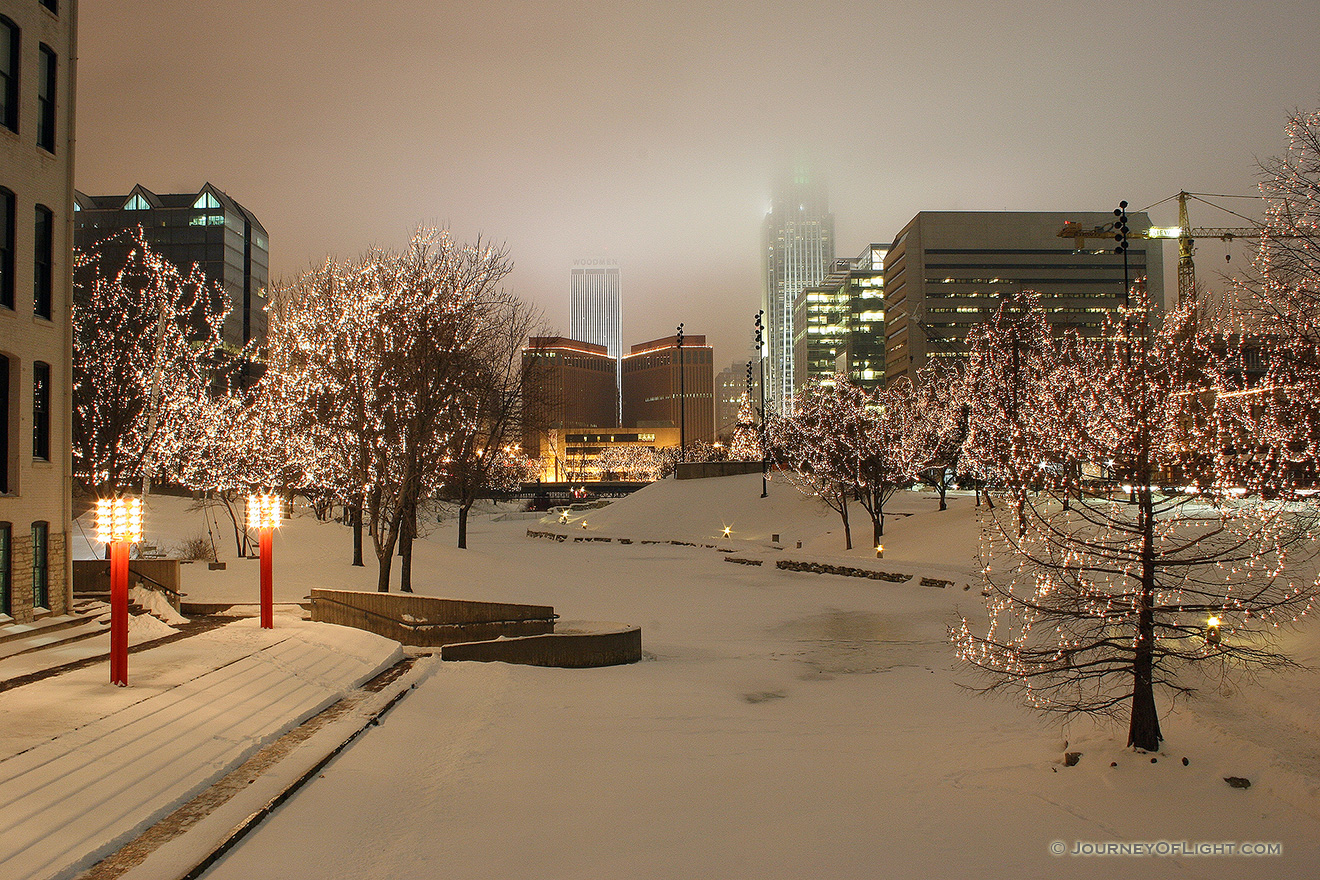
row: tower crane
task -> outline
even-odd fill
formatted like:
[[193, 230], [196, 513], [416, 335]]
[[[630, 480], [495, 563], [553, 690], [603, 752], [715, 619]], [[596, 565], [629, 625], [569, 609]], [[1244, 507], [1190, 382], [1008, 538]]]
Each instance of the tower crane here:
[[[1179, 207], [1179, 225], [1175, 227], [1152, 227], [1144, 231], [1133, 230], [1127, 234], [1130, 239], [1177, 239], [1179, 246], [1178, 277], [1178, 302], [1179, 306], [1192, 301], [1195, 295], [1194, 240], [1200, 238], [1216, 238], [1229, 243], [1237, 239], [1261, 238], [1263, 231], [1262, 226], [1240, 227], [1191, 227], [1187, 207], [1187, 200], [1202, 195], [1180, 191], [1176, 196]], [[1084, 250], [1086, 238], [1114, 239], [1115, 234], [1114, 223], [1106, 224], [1087, 229], [1077, 223], [1068, 221], [1057, 235], [1063, 238], [1074, 238], [1076, 250]]]

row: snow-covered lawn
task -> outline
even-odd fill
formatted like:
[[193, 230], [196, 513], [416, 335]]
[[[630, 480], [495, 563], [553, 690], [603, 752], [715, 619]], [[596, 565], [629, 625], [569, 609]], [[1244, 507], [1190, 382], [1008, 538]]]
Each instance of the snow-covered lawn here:
[[[1011, 877], [1220, 876], [1313, 877], [1320, 858], [1320, 676], [1311, 670], [1230, 685], [1209, 682], [1199, 698], [1162, 708], [1167, 748], [1156, 756], [1125, 750], [1125, 731], [1081, 721], [1063, 727], [1008, 702], [973, 695], [944, 634], [958, 611], [979, 612], [978, 593], [729, 564], [714, 550], [660, 544], [558, 543], [524, 537], [533, 520], [476, 518], [467, 551], [455, 550], [453, 523], [441, 524], [416, 550], [414, 584], [421, 593], [470, 599], [552, 604], [563, 617], [640, 623], [648, 659], [637, 665], [593, 670], [557, 670], [475, 663], [439, 664], [436, 671], [208, 874], [215, 878], [648, 877]], [[734, 547], [762, 553], [775, 531], [791, 553], [843, 556], [840, 523], [779, 482], [761, 500], [759, 476], [660, 484], [585, 517], [588, 532], [640, 539], [720, 537], [726, 525]], [[942, 514], [929, 494], [909, 493], [897, 500], [886, 530], [885, 564], [975, 584], [976, 525], [970, 498], [957, 496]], [[275, 546], [276, 599], [299, 600], [311, 586], [373, 589], [376, 569], [350, 567], [348, 529], [299, 516], [279, 531]], [[1279, 856], [1052, 856], [1055, 841], [1070, 851], [1079, 843], [1282, 844]], [[188, 566], [183, 587], [194, 601], [250, 601], [256, 594], [256, 562], [233, 560], [225, 573]], [[155, 499], [149, 529], [196, 533], [180, 500]], [[1315, 625], [1287, 639], [1299, 660], [1316, 665], [1320, 635]], [[867, 524], [854, 522], [855, 558], [873, 557]], [[1250, 790], [1229, 788], [1225, 776], [1249, 777]], [[1063, 766], [1064, 751], [1083, 753], [1076, 767]]]

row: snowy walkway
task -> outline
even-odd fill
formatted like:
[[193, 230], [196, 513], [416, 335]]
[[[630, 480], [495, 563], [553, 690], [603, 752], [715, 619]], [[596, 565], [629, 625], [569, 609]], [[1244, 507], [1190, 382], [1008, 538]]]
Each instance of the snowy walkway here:
[[[0, 761], [0, 876], [8, 879], [64, 877], [85, 868], [185, 800], [193, 796], [266, 744], [401, 659], [398, 644], [355, 630], [282, 621], [280, 630], [242, 634], [246, 647], [234, 653], [229, 626], [189, 641], [213, 640], [215, 662], [195, 667], [196, 675]], [[131, 698], [133, 687], [119, 692]]]

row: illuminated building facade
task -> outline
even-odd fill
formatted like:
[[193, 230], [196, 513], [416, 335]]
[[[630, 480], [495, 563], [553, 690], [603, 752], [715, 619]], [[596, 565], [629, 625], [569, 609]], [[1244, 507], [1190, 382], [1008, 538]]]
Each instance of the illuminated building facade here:
[[836, 374], [844, 373], [853, 384], [869, 389], [879, 387], [884, 381], [884, 336], [883, 261], [889, 245], [872, 243], [856, 258], [835, 259], [832, 271], [818, 284], [804, 288], [794, 303], [794, 348], [796, 392], [810, 382], [831, 382]]
[[795, 386], [794, 333], [794, 303], [803, 289], [819, 283], [831, 269], [835, 256], [833, 215], [829, 213], [827, 196], [823, 182], [800, 167], [776, 187], [770, 211], [765, 218], [763, 231], [765, 340], [767, 408], [789, 414]]
[[609, 356], [605, 346], [562, 337], [531, 337], [522, 352], [524, 375], [526, 381], [523, 448], [528, 455], [551, 461], [564, 455], [562, 445], [555, 445], [556, 431], [589, 428], [613, 428], [617, 423], [617, 360]]
[[[1073, 239], [1058, 236], [1067, 220], [1088, 228], [1113, 222], [1112, 212], [920, 212], [902, 229], [884, 258], [883, 280], [886, 336], [886, 382], [913, 374], [932, 358], [966, 358], [966, 336], [972, 328], [992, 317], [1003, 295], [1028, 290], [1037, 291], [1054, 327], [1073, 327], [1088, 335], [1100, 333], [1108, 314], [1125, 303], [1124, 256], [1112, 253], [1112, 242], [1097, 239], [1078, 252]], [[1162, 245], [1161, 240], [1130, 240], [1126, 272], [1131, 283], [1145, 276], [1151, 301], [1157, 309], [1164, 303]], [[1130, 213], [1128, 225], [1139, 230], [1150, 226], [1148, 214]]]
[[[621, 359], [623, 353], [621, 313], [621, 285], [620, 270], [617, 260], [606, 258], [576, 260], [571, 270], [570, 285], [570, 335], [573, 339], [606, 347], [609, 357], [615, 359], [615, 388], [622, 388]], [[616, 391], [614, 424], [619, 424], [621, 404]]]
[[191, 193], [156, 194], [139, 185], [126, 195], [92, 196], [76, 192], [76, 244], [83, 253], [98, 252], [110, 266], [122, 265], [129, 249], [125, 232], [141, 225], [148, 245], [186, 274], [195, 263], [211, 284], [219, 285], [228, 297], [231, 310], [223, 323], [222, 338], [227, 348], [237, 353], [254, 340], [259, 347], [266, 337], [267, 319], [265, 308], [269, 279], [269, 250], [266, 229], [251, 212], [208, 182], [200, 191]]
[[72, 291], [75, 41], [78, 2], [0, 0], [0, 189], [0, 404], [3, 414], [0, 436], [0, 625], [22, 623], [67, 613], [71, 604], [71, 564], [68, 550], [71, 533]]
[[[676, 335], [632, 346], [630, 353], [622, 359], [623, 387], [623, 424], [646, 429], [681, 428], [688, 444], [701, 440], [714, 441], [714, 410], [713, 351], [702, 336], [685, 334], [680, 356]], [[680, 396], [683, 402], [680, 412]]]

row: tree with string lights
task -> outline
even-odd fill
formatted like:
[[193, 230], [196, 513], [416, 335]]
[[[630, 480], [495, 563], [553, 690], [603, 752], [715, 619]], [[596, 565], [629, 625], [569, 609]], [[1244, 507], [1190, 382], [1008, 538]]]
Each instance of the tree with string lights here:
[[729, 453], [730, 459], [734, 461], [761, 461], [764, 455], [759, 438], [759, 434], [749, 392], [744, 391], [742, 395]]
[[210, 285], [196, 265], [185, 273], [149, 247], [140, 228], [117, 233], [102, 244], [121, 246], [128, 252], [124, 265], [110, 265], [100, 245], [75, 256], [73, 316], [73, 467], [75, 479], [84, 490], [105, 494], [123, 490], [147, 477], [158, 478], [188, 449], [201, 445], [197, 432], [207, 430], [205, 419], [195, 417], [197, 409], [206, 407], [211, 391], [225, 388], [227, 377], [220, 333], [228, 303], [220, 288]]
[[[1190, 308], [1178, 309], [1153, 327], [1144, 293], [1139, 287], [1099, 339], [1071, 333], [1042, 353], [1021, 352], [1021, 358], [1040, 357], [1030, 373], [1036, 393], [1017, 397], [1019, 418], [1003, 420], [1005, 390], [978, 386], [976, 393], [995, 399], [973, 402], [973, 413], [990, 411], [1000, 429], [1011, 428], [1010, 441], [979, 451], [997, 450], [1001, 459], [981, 458], [986, 470], [997, 475], [1013, 502], [991, 512], [982, 548], [988, 627], [978, 635], [965, 617], [950, 633], [960, 657], [988, 677], [987, 691], [1013, 690], [1035, 709], [1066, 714], [1128, 715], [1128, 745], [1156, 751], [1162, 739], [1156, 695], [1192, 693], [1195, 669], [1228, 675], [1241, 670], [1285, 668], [1293, 663], [1278, 650], [1275, 634], [1310, 611], [1316, 595], [1313, 566], [1316, 519], [1312, 510], [1295, 502], [1273, 468], [1259, 466], [1281, 439], [1263, 430], [1235, 337], [1198, 325]], [[1062, 437], [1078, 462], [1118, 462], [1125, 482], [1121, 491], [1049, 477], [1031, 465], [1055, 456]], [[1008, 355], [1022, 339], [999, 321], [980, 347]], [[1041, 396], [1040, 389], [1066, 381], [1070, 395]], [[1172, 488], [1182, 478], [1194, 484]]]
[[848, 474], [854, 469], [850, 461], [854, 453], [850, 445], [862, 432], [852, 387], [840, 376], [835, 381], [810, 383], [795, 397], [793, 416], [766, 413], [765, 446], [769, 457], [778, 464], [786, 479], [802, 493], [816, 498], [839, 515], [844, 528], [845, 549], [852, 549], [850, 502], [854, 499], [855, 487]]

